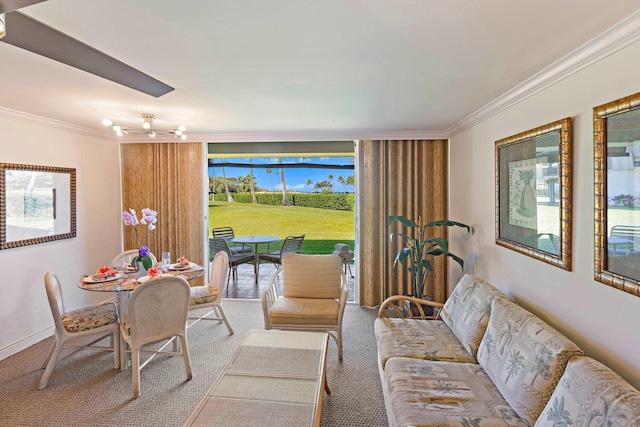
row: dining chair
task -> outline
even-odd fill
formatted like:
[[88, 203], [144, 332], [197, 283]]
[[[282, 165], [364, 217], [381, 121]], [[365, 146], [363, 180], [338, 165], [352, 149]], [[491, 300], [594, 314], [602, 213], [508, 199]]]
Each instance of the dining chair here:
[[[342, 269], [342, 262], [339, 256], [334, 254], [324, 255], [289, 254], [284, 255], [281, 265], [273, 277], [269, 286], [262, 294], [262, 304], [265, 329], [274, 329], [308, 331], [323, 331], [328, 333], [336, 342], [338, 349], [338, 357], [340, 361], [343, 357], [342, 340], [342, 322], [348, 294], [348, 288], [345, 274]], [[278, 295], [276, 284], [280, 275], [282, 280], [282, 296]]]
[[242, 264], [249, 263], [254, 263], [254, 271], [257, 276], [257, 265], [255, 253], [233, 253], [228, 245], [226, 239], [217, 237], [209, 240], [210, 246], [210, 251], [213, 255], [219, 252], [225, 252], [228, 257], [228, 262], [229, 270], [227, 274], [227, 291], [228, 289], [229, 280], [232, 274], [235, 280], [237, 280], [237, 267]]
[[259, 272], [259, 265], [262, 261], [273, 263], [277, 267], [281, 266], [284, 255], [291, 253], [300, 253], [302, 244], [305, 238], [305, 234], [298, 236], [288, 236], [284, 241], [282, 246], [279, 251], [275, 252], [267, 253], [259, 253], [258, 256], [257, 269], [256, 267], [257, 275]]
[[[120, 253], [114, 257], [110, 265], [116, 267], [122, 266], [123, 261], [127, 259], [127, 257], [134, 258], [132, 257], [138, 256], [139, 252], [138, 249], [131, 249]], [[157, 258], [153, 253], [149, 252], [149, 255], [154, 265], [157, 263]]]
[[[188, 317], [188, 319], [197, 319], [191, 323], [186, 327], [190, 327], [201, 320], [214, 320], [225, 323], [230, 335], [235, 334], [223, 309], [221, 300], [222, 296], [222, 290], [229, 271], [229, 258], [227, 253], [223, 251], [218, 251], [211, 264], [209, 282], [208, 286], [198, 286], [190, 287], [190, 296], [189, 311], [197, 310], [205, 308], [211, 308], [205, 315]], [[216, 317], [208, 317], [213, 314]]]
[[[120, 329], [121, 345], [125, 348], [125, 352], [131, 355], [133, 391], [133, 399], [140, 396], [140, 371], [158, 354], [173, 356], [183, 356], [187, 379], [191, 381], [192, 375], [186, 335], [186, 326], [190, 295], [189, 284], [184, 278], [177, 276], [167, 276], [163, 275], [148, 280], [134, 289], [129, 296], [127, 315], [121, 319]], [[153, 355], [140, 365], [140, 353], [143, 346], [166, 340], [180, 338], [180, 346], [174, 346], [174, 352], [149, 350]]]
[[231, 240], [235, 237], [235, 235], [232, 227], [227, 226], [225, 227], [216, 227], [212, 229], [212, 238], [222, 238], [226, 240], [232, 253], [253, 253], [254, 249], [249, 245], [245, 245], [243, 244], [239, 246]]
[[[109, 303], [91, 306], [69, 311], [65, 310], [59, 277], [51, 272], [47, 272], [44, 277], [46, 293], [54, 321], [54, 334], [55, 340], [42, 366], [45, 370], [39, 382], [38, 389], [42, 389], [46, 387], [58, 358], [62, 350], [71, 348], [77, 349], [113, 350], [114, 354], [114, 369], [120, 368], [120, 337], [115, 304]], [[98, 334], [102, 335], [86, 345], [64, 345], [67, 341], [81, 337]], [[97, 342], [105, 338], [105, 333], [110, 334], [110, 347], [92, 346]]]

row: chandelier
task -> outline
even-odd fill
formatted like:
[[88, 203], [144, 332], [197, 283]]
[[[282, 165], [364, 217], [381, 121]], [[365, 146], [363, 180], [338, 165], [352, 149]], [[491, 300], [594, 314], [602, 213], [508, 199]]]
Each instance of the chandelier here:
[[153, 114], [144, 113], [142, 116], [143, 121], [142, 128], [118, 124], [107, 118], [103, 119], [102, 123], [106, 126], [111, 126], [113, 131], [119, 136], [132, 134], [135, 135], [145, 134], [152, 138], [153, 138], [157, 135], [171, 135], [177, 138], [184, 140], [186, 139], [186, 127], [182, 125], [172, 129], [155, 129], [153, 121], [155, 117]]

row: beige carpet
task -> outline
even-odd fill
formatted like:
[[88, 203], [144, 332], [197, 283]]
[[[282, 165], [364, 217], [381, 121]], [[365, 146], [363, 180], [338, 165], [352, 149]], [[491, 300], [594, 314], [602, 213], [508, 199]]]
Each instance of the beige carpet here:
[[[40, 367], [54, 339], [50, 338], [0, 362], [0, 426], [181, 426], [222, 369], [239, 344], [246, 331], [253, 328], [263, 329], [262, 309], [259, 301], [241, 300], [225, 300], [223, 304], [236, 334], [230, 337], [224, 325], [209, 321], [199, 323], [188, 330], [188, 337], [193, 373], [192, 381], [186, 381], [182, 358], [156, 357], [141, 373], [141, 396], [136, 400], [132, 399], [131, 370], [114, 370], [112, 355], [104, 352], [82, 351], [58, 362], [46, 389], [39, 391], [35, 389], [43, 371]], [[344, 361], [338, 362], [336, 344], [330, 339], [327, 367], [327, 376], [332, 395], [325, 395], [322, 416], [322, 426], [387, 426], [387, 420], [376, 362], [376, 347], [373, 329], [376, 310], [347, 305], [343, 327]]]

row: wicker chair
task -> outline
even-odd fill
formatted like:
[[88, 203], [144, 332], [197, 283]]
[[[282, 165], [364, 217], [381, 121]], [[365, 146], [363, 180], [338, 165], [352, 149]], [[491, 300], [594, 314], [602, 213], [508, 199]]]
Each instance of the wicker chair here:
[[[338, 349], [338, 357], [342, 361], [342, 323], [348, 292], [346, 281], [346, 276], [342, 270], [342, 263], [340, 257], [336, 255], [319, 255], [287, 254], [283, 256], [282, 265], [275, 274], [270, 285], [262, 295], [262, 301], [265, 329], [274, 329], [312, 331], [323, 331], [328, 333], [336, 342]], [[282, 296], [278, 295], [276, 286], [277, 278], [282, 273]]]
[[[59, 278], [53, 272], [47, 272], [44, 277], [45, 287], [54, 322], [55, 330], [54, 334], [55, 340], [42, 367], [46, 368], [38, 385], [38, 390], [46, 387], [58, 358], [63, 348], [110, 350], [114, 351], [114, 368], [120, 368], [120, 340], [118, 320], [115, 306], [111, 303], [82, 308], [66, 312], [64, 306]], [[66, 341], [88, 335], [98, 335], [102, 335], [85, 346], [65, 346]], [[111, 347], [93, 347], [94, 343], [104, 338], [105, 333], [111, 334]]]

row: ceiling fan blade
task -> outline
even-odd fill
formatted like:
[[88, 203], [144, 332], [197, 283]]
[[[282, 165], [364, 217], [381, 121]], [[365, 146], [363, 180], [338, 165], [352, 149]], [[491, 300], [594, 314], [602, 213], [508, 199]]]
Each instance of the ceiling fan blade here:
[[19, 47], [82, 70], [155, 97], [159, 97], [174, 90], [174, 88], [96, 49], [42, 23], [19, 12], [6, 13], [6, 36], [0, 41]]
[[6, 13], [10, 12], [35, 4], [42, 2], [47, 0], [0, 0], [0, 13]]

